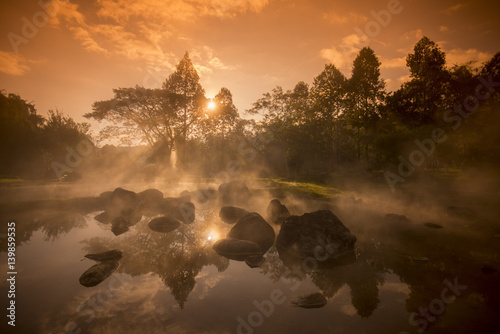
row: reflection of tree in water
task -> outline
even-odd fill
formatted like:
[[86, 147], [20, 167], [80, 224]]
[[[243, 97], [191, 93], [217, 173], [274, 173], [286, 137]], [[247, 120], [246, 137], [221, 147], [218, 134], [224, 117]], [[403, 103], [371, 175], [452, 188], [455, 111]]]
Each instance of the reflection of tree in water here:
[[322, 292], [326, 298], [332, 298], [345, 285], [349, 285], [351, 292], [351, 302], [361, 317], [369, 317], [379, 305], [379, 288], [384, 282], [383, 274], [386, 272], [385, 268], [368, 255], [368, 251], [363, 247], [357, 246], [356, 262], [339, 266], [332, 266], [320, 265], [318, 270], [311, 272], [307, 272], [300, 267], [300, 263], [288, 267], [284, 265], [279, 256], [276, 248], [272, 248], [266, 255], [266, 261], [262, 267], [261, 272], [269, 277], [274, 283], [282, 279], [288, 280], [291, 279], [303, 281], [306, 277], [310, 277], [312, 281]]
[[160, 233], [149, 230], [146, 219], [135, 226], [135, 232], [131, 230], [119, 238], [94, 238], [83, 241], [88, 245], [84, 247], [88, 252], [93, 253], [111, 249], [120, 249], [123, 253], [123, 257], [120, 261], [121, 265], [119, 271], [135, 276], [144, 275], [153, 272], [157, 274], [169, 289], [182, 309], [196, 283], [196, 277], [203, 268], [208, 265], [215, 265], [219, 272], [226, 271], [230, 261], [218, 255], [213, 251], [204, 234], [204, 228], [198, 223], [182, 226], [171, 233]]

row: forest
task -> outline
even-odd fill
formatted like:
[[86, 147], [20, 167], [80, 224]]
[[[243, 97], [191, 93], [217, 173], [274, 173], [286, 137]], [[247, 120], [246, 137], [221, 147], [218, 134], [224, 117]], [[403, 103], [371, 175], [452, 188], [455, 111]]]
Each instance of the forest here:
[[[124, 163], [133, 170], [127, 175], [140, 179], [167, 178], [180, 173], [204, 177], [250, 172], [259, 177], [275, 176], [290, 179], [306, 177], [324, 180], [333, 173], [362, 172], [378, 172], [392, 188], [414, 174], [430, 170], [478, 168], [497, 169], [500, 164], [500, 135], [498, 131], [500, 99], [496, 92], [500, 79], [500, 52], [484, 63], [447, 64], [445, 51], [427, 37], [423, 37], [406, 57], [410, 78], [395, 91], [388, 93], [380, 73], [381, 62], [371, 47], [362, 47], [353, 62], [351, 74], [348, 78], [333, 64], [328, 64], [309, 84], [302, 80], [289, 90], [278, 86], [262, 95], [249, 110], [237, 111], [230, 89], [223, 87], [215, 97], [207, 97], [187, 51], [172, 74], [166, 78], [161, 88], [152, 89], [139, 86], [113, 89], [113, 98], [95, 102], [85, 118], [103, 123], [102, 131], [94, 135], [89, 123], [78, 123], [57, 110], [49, 112], [47, 118], [38, 114], [34, 103], [26, 101], [16, 94], [0, 93], [0, 153], [6, 163], [2, 164], [0, 174], [4, 178], [61, 180], [73, 173], [73, 179], [84, 178], [89, 170], [123, 170]], [[126, 149], [137, 153], [133, 160]]]

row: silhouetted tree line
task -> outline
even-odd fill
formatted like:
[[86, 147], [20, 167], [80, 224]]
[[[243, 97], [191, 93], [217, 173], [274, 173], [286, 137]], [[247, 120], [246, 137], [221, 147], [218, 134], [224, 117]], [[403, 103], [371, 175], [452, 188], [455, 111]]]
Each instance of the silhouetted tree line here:
[[[149, 147], [145, 164], [158, 173], [176, 168], [206, 175], [214, 175], [222, 170], [236, 170], [245, 165], [276, 175], [324, 174], [338, 170], [395, 168], [415, 150], [422, 150], [417, 168], [441, 168], [483, 165], [498, 166], [500, 162], [500, 134], [496, 129], [500, 116], [496, 111], [500, 105], [497, 83], [500, 79], [500, 52], [479, 68], [472, 62], [447, 67], [445, 53], [430, 39], [423, 37], [406, 58], [411, 78], [396, 91], [388, 93], [380, 74], [381, 62], [370, 47], [362, 48], [353, 63], [351, 75], [348, 79], [334, 64], [327, 64], [311, 85], [301, 81], [290, 91], [278, 86], [258, 99], [246, 113], [255, 119], [242, 119], [233, 103], [231, 91], [223, 87], [215, 97], [207, 98], [198, 74], [187, 53], [160, 88], [150, 89], [139, 86], [113, 89], [114, 96], [109, 100], [94, 102], [93, 111], [83, 116], [106, 123], [97, 140], [109, 140], [131, 146], [145, 143]], [[88, 124], [79, 124], [58, 112], [50, 112], [47, 120], [37, 114], [34, 106], [15, 95], [1, 94], [1, 155], [8, 163], [2, 165], [2, 174], [17, 175], [46, 175], [52, 161], [64, 161], [67, 154], [65, 147], [75, 145], [83, 138], [89, 138]], [[440, 140], [432, 145], [428, 143], [438, 131]], [[418, 143], [428, 144], [423, 149]]]
[[0, 176], [5, 177], [15, 177], [32, 179], [49, 178], [56, 178], [51, 165], [55, 161], [64, 162], [69, 150], [75, 150], [79, 143], [84, 140], [92, 145], [89, 133], [89, 124], [76, 122], [70, 117], [65, 115], [58, 111], [49, 111], [48, 118], [38, 115], [35, 106], [15, 94], [7, 94], [1, 90], [0, 99], [0, 156], [2, 160], [0, 167]]

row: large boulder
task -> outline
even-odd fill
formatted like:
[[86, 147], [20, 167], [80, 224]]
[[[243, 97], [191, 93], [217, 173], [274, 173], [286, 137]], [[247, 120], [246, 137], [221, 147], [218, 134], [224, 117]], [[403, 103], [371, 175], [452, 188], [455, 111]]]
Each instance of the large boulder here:
[[267, 211], [267, 217], [269, 222], [277, 225], [281, 225], [285, 219], [289, 217], [291, 215], [289, 211], [286, 206], [281, 203], [278, 199], [273, 199], [269, 204], [266, 211]]
[[163, 193], [160, 191], [156, 189], [148, 189], [146, 190], [141, 192], [136, 195], [138, 195], [139, 203], [141, 210], [157, 210], [162, 204], [163, 197]]
[[219, 212], [219, 216], [223, 222], [230, 224], [234, 224], [238, 222], [241, 218], [250, 213], [250, 212], [244, 209], [232, 206], [223, 206]]
[[281, 258], [290, 256], [297, 259], [314, 258], [320, 262], [334, 260], [354, 252], [354, 244], [357, 240], [344, 225], [337, 216], [328, 210], [321, 210], [310, 213], [307, 213], [301, 216], [289, 216], [283, 223], [279, 234], [277, 238], [276, 245]]
[[250, 192], [248, 188], [244, 182], [240, 181], [232, 181], [230, 182], [221, 184], [218, 189], [219, 195], [220, 200], [225, 204], [241, 204], [246, 202], [250, 196]]
[[327, 301], [323, 294], [319, 292], [315, 292], [317, 293], [312, 293], [300, 296], [294, 300], [291, 301], [291, 305], [298, 307], [307, 308], [320, 308], [326, 305]]
[[259, 245], [263, 254], [273, 245], [276, 237], [274, 230], [258, 213], [253, 212], [246, 215], [239, 220], [231, 229], [227, 234], [227, 238], [231, 238], [251, 241]]
[[105, 210], [107, 214], [111, 217], [115, 217], [122, 216], [128, 218], [133, 215], [139, 203], [139, 196], [134, 192], [126, 190], [122, 188], [116, 188], [110, 196]]
[[213, 245], [213, 249], [220, 255], [230, 259], [241, 261], [245, 260], [247, 258], [255, 256], [261, 256], [262, 252], [259, 245], [252, 241], [235, 239], [227, 238], [229, 239], [220, 239]]
[[191, 202], [183, 202], [176, 207], [171, 210], [170, 213], [173, 217], [186, 224], [190, 224], [194, 222], [195, 220], [195, 205]]

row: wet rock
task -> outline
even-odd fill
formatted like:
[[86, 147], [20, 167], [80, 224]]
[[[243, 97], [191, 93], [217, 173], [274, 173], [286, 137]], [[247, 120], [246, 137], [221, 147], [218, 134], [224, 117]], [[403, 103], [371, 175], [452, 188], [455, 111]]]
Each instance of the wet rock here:
[[261, 267], [264, 262], [265, 262], [265, 258], [261, 255], [254, 255], [245, 258], [244, 261], [250, 268], [254, 268]]
[[230, 224], [234, 224], [238, 222], [241, 218], [250, 213], [247, 210], [240, 208], [232, 206], [224, 206], [226, 207], [222, 207], [219, 213], [219, 216], [223, 222]]
[[286, 206], [281, 203], [278, 199], [273, 199], [269, 204], [266, 211], [269, 222], [270, 222], [277, 225], [281, 225], [285, 219], [289, 217], [291, 215], [289, 211]]
[[179, 205], [170, 212], [173, 217], [186, 224], [190, 224], [194, 222], [195, 220], [195, 206], [193, 203], [189, 202], [184, 202]]
[[218, 189], [218, 193], [223, 204], [232, 204], [245, 203], [250, 196], [250, 192], [248, 188], [244, 182], [240, 181], [233, 181], [221, 184]]
[[231, 238], [251, 241], [259, 245], [263, 254], [273, 245], [276, 237], [274, 230], [258, 213], [253, 212], [246, 215], [239, 220], [231, 229], [227, 234], [227, 238]]
[[406, 216], [397, 214], [390, 213], [385, 215], [385, 220], [390, 223], [397, 223], [408, 222], [408, 220]]
[[119, 266], [118, 262], [114, 261], [107, 261], [105, 262], [101, 262], [91, 267], [83, 273], [79, 280], [80, 284], [86, 287], [92, 287], [97, 285], [103, 281], [111, 275]]
[[319, 292], [315, 292], [317, 293], [312, 293], [300, 296], [296, 299], [292, 301], [291, 302], [292, 305], [297, 307], [308, 308], [320, 308], [326, 305], [327, 301], [323, 294]]
[[216, 199], [217, 197], [217, 190], [212, 188], [207, 188], [205, 189], [201, 189], [197, 190], [191, 194], [194, 201], [201, 204], [207, 203], [209, 200]]
[[102, 213], [95, 216], [94, 219], [99, 222], [104, 224], [108, 224], [110, 223], [112, 219], [107, 212], [102, 212]]
[[463, 207], [449, 206], [447, 209], [447, 215], [448, 217], [457, 218], [465, 220], [473, 220], [477, 219], [477, 213], [475, 210], [468, 208]]
[[112, 191], [108, 191], [101, 193], [99, 196], [100, 199], [107, 201], [110, 199], [113, 193]]
[[152, 230], [157, 232], [168, 233], [173, 231], [179, 227], [180, 226], [181, 226], [180, 222], [173, 218], [167, 216], [163, 216], [163, 217], [154, 218], [148, 223], [148, 227]]
[[289, 216], [283, 223], [279, 234], [277, 238], [276, 245], [281, 258], [286, 257], [290, 257], [300, 259], [321, 257], [321, 262], [333, 260], [354, 253], [354, 245], [357, 239], [331, 211], [327, 210], [321, 210], [310, 213], [307, 213], [301, 216]]
[[482, 272], [487, 275], [491, 275], [497, 272], [497, 271], [498, 270], [493, 267], [489, 265], [484, 265], [481, 269]]
[[152, 209], [156, 209], [161, 206], [163, 198], [163, 193], [160, 191], [156, 189], [148, 189], [146, 190], [141, 192], [137, 194], [140, 203], [141, 209], [147, 209], [151, 210]]
[[129, 226], [131, 225], [128, 220], [123, 217], [119, 216], [114, 218], [111, 223], [112, 225], [111, 231], [116, 235], [114, 236], [118, 236], [128, 231], [129, 230]]
[[85, 257], [92, 260], [101, 262], [108, 261], [117, 261], [122, 258], [122, 252], [118, 250], [114, 249], [116, 250], [111, 250], [99, 253], [89, 254], [85, 255]]
[[444, 226], [435, 223], [429, 222], [427, 222], [423, 224], [425, 226], [429, 228], [438, 229], [444, 228], [442, 227]]
[[212, 247], [218, 254], [227, 258], [235, 260], [242, 261], [249, 257], [254, 256], [262, 256], [262, 252], [258, 244], [251, 241], [245, 240], [233, 239], [230, 238], [226, 239], [221, 239], [216, 242]]

